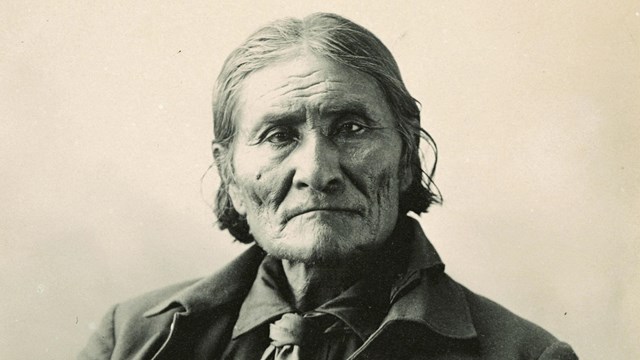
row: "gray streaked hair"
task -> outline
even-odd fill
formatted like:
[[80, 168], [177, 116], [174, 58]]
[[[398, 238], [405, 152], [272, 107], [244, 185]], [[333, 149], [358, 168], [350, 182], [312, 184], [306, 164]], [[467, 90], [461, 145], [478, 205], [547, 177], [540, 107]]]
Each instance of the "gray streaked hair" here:
[[[227, 229], [239, 242], [248, 243], [254, 241], [247, 222], [234, 208], [227, 190], [233, 180], [232, 145], [236, 132], [235, 109], [243, 80], [251, 74], [285, 57], [292, 51], [302, 47], [316, 55], [325, 57], [347, 67], [355, 69], [374, 78], [383, 92], [392, 113], [396, 118], [396, 127], [402, 138], [401, 168], [411, 168], [412, 183], [400, 197], [399, 209], [402, 215], [410, 211], [418, 214], [426, 212], [431, 204], [441, 202], [441, 196], [433, 181], [437, 159], [437, 147], [430, 135], [420, 126], [420, 105], [410, 94], [403, 83], [399, 69], [391, 53], [379, 39], [365, 28], [338, 15], [327, 13], [314, 13], [302, 19], [286, 18], [275, 21], [259, 29], [229, 55], [216, 81], [213, 97], [214, 147], [214, 160], [222, 182], [216, 196], [214, 209], [220, 229]], [[420, 138], [427, 142], [434, 154], [434, 162], [427, 171], [421, 166]]]

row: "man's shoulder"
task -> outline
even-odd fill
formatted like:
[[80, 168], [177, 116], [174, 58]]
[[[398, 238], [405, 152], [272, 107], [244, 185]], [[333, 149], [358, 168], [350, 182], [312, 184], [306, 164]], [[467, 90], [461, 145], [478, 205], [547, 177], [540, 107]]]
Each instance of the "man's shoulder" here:
[[541, 327], [526, 319], [516, 314], [510, 310], [494, 301], [484, 296], [478, 294], [461, 285], [463, 289], [476, 329], [480, 333], [490, 329], [492, 333], [499, 330], [514, 335], [526, 335], [540, 338], [541, 340], [554, 338], [552, 335]]
[[117, 304], [117, 308], [116, 315], [130, 315], [143, 314], [159, 304], [160, 304], [172, 298], [177, 294], [183, 291], [187, 288], [202, 280], [204, 278], [197, 278], [165, 286], [140, 294], [125, 300]]
[[570, 346], [559, 340], [549, 332], [538, 325], [518, 315], [501, 305], [460, 285], [464, 292], [475, 329], [477, 333], [482, 352], [495, 354], [508, 349], [515, 351], [524, 358], [539, 358], [544, 359], [548, 355], [553, 355], [553, 358], [573, 359], [574, 354]]
[[124, 301], [116, 305], [114, 313], [114, 321], [130, 319], [150, 318], [163, 313], [172, 313], [179, 311], [192, 313], [202, 311], [215, 306], [220, 305], [236, 298], [245, 291], [252, 282], [255, 271], [263, 255], [259, 248], [252, 247], [207, 277], [198, 278], [177, 283], [147, 292]]
[[154, 334], [163, 336], [167, 333], [173, 314], [169, 312], [153, 318], [149, 318], [143, 315], [150, 309], [195, 283], [198, 280], [191, 280], [164, 287], [138, 296], [111, 306], [83, 350], [79, 355], [77, 359], [119, 358], [117, 359], [132, 358], [141, 349], [153, 345], [153, 343], [148, 343]]
[[108, 358], [118, 359], [141, 358], [158, 351], [168, 337], [179, 316], [182, 330], [188, 329], [182, 336], [188, 338], [200, 336], [193, 330], [201, 328], [198, 322], [204, 319], [212, 323], [207, 325], [221, 334], [226, 334], [234, 316], [234, 308], [238, 307], [252, 282], [259, 263], [264, 255], [260, 249], [254, 246], [250, 248], [210, 276], [198, 279], [181, 282], [148, 292], [112, 306], [103, 319], [85, 348], [79, 357], [81, 359]]

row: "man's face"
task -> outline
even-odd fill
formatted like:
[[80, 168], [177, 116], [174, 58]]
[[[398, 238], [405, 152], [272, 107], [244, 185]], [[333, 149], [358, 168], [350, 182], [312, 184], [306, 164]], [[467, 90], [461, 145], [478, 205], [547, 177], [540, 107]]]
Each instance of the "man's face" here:
[[237, 135], [232, 146], [232, 162], [234, 177], [230, 185], [230, 193], [235, 209], [247, 218], [253, 237], [264, 250], [279, 258], [308, 263], [329, 264], [351, 259], [378, 247], [389, 237], [397, 221], [400, 191], [406, 188], [410, 180], [407, 169], [400, 169], [401, 139], [395, 128], [395, 121], [383, 94], [372, 77], [304, 51], [298, 55], [263, 68], [245, 79], [238, 98], [236, 121]]

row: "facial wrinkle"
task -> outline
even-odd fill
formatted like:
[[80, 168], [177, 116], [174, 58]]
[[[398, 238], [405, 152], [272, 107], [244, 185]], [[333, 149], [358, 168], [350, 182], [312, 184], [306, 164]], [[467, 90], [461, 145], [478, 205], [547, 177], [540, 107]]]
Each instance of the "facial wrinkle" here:
[[326, 83], [322, 81], [318, 81], [311, 84], [305, 84], [292, 89], [288, 89], [282, 93], [278, 93], [270, 92], [261, 96], [261, 98], [265, 98], [269, 96], [267, 101], [271, 102], [270, 108], [279, 108], [288, 109], [288, 111], [295, 111], [295, 109], [303, 108], [306, 106], [299, 101], [318, 95], [322, 95], [331, 92], [331, 88], [327, 88]]
[[[319, 107], [324, 103], [329, 102], [342, 96], [348, 96], [343, 91], [334, 89], [326, 88], [321, 91], [313, 92], [305, 92], [301, 94], [296, 94], [291, 96], [292, 99], [308, 99], [318, 103], [309, 104]], [[323, 96], [330, 97], [328, 98], [323, 98], [316, 100], [317, 98]]]
[[348, 181], [357, 189], [360, 194], [366, 198], [368, 198], [370, 194], [368, 194], [366, 183], [363, 181], [361, 181], [359, 175], [361, 176], [363, 174], [357, 174], [353, 171], [347, 166], [343, 165], [341, 161], [340, 168], [344, 175], [346, 181]]
[[344, 85], [344, 82], [336, 80], [326, 79], [314, 79], [313, 81], [305, 82], [301, 82], [296, 84], [292, 84], [292, 88], [288, 90], [281, 94], [283, 96], [291, 94], [293, 92], [297, 92], [291, 95], [295, 98], [311, 97], [315, 95], [320, 95], [326, 93], [333, 92], [340, 88], [340, 85]]
[[294, 171], [289, 171], [281, 181], [281, 185], [276, 188], [272, 195], [274, 204], [274, 209], [277, 210], [279, 209], [281, 204], [282, 204], [289, 193], [292, 187], [294, 175]]
[[[374, 213], [370, 215], [375, 218], [379, 219], [373, 223], [379, 225], [382, 218], [384, 212], [390, 207], [388, 195], [390, 190], [390, 178], [389, 173], [385, 171], [376, 179], [371, 179], [369, 180], [377, 184], [376, 188], [374, 189], [375, 193], [370, 196], [375, 197], [377, 206], [373, 209], [371, 209]], [[369, 231], [373, 234], [378, 232], [379, 228], [371, 226]]]
[[319, 73], [323, 71], [324, 70], [316, 69], [318, 70], [313, 70], [309, 72], [304, 74], [300, 74], [292, 75], [287, 76], [288, 79], [300, 79], [307, 78], [314, 75]]
[[307, 90], [322, 85], [326, 85], [326, 81], [325, 81], [321, 79], [314, 79], [313, 81], [305, 82], [299, 81], [293, 84], [288, 84], [292, 86], [291, 87], [282, 93], [279, 94], [283, 96], [292, 93], [290, 92]]
[[338, 85], [347, 84], [343, 81], [339, 80], [327, 79], [319, 77], [312, 79], [308, 79], [308, 81], [301, 80], [297, 80], [291, 83], [286, 84], [293, 87], [282, 94], [287, 94], [292, 91], [299, 90], [303, 90], [319, 85], [323, 84], [330, 88], [334, 89], [335, 88], [340, 86]]
[[283, 89], [290, 86], [292, 82], [298, 82], [306, 78], [312, 77], [313, 75], [317, 74], [323, 70], [314, 70], [310, 72], [305, 74], [297, 75], [291, 75], [287, 76], [287, 80], [290, 80], [283, 83], [283, 84], [279, 86], [274, 88], [273, 91], [275, 91]]
[[265, 204], [274, 210], [278, 210], [285, 199], [291, 188], [293, 181], [294, 173], [290, 171], [284, 175], [284, 177], [263, 176], [268, 175], [269, 169], [266, 169], [260, 179], [256, 180], [257, 182], [256, 190], [252, 192], [252, 196], [251, 199], [256, 201], [256, 204], [260, 205]]

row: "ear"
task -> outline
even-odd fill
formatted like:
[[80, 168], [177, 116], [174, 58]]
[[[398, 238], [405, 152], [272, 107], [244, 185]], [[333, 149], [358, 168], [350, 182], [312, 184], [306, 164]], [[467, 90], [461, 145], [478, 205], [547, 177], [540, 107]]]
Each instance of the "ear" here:
[[233, 183], [228, 185], [228, 193], [232, 203], [236, 211], [242, 216], [246, 216], [246, 208], [242, 192], [235, 183]]
[[219, 162], [220, 158], [224, 152], [225, 148], [221, 145], [215, 142], [215, 140], [214, 139], [211, 143], [211, 148], [213, 157], [217, 164]]
[[242, 193], [237, 184], [230, 178], [229, 174], [230, 170], [225, 167], [227, 159], [225, 158], [228, 154], [228, 149], [212, 140], [212, 152], [215, 164], [217, 165], [220, 177], [223, 178], [227, 177], [226, 182], [230, 182], [227, 186], [227, 192], [234, 208], [240, 215], [245, 216], [246, 214], [246, 207], [243, 198]]

